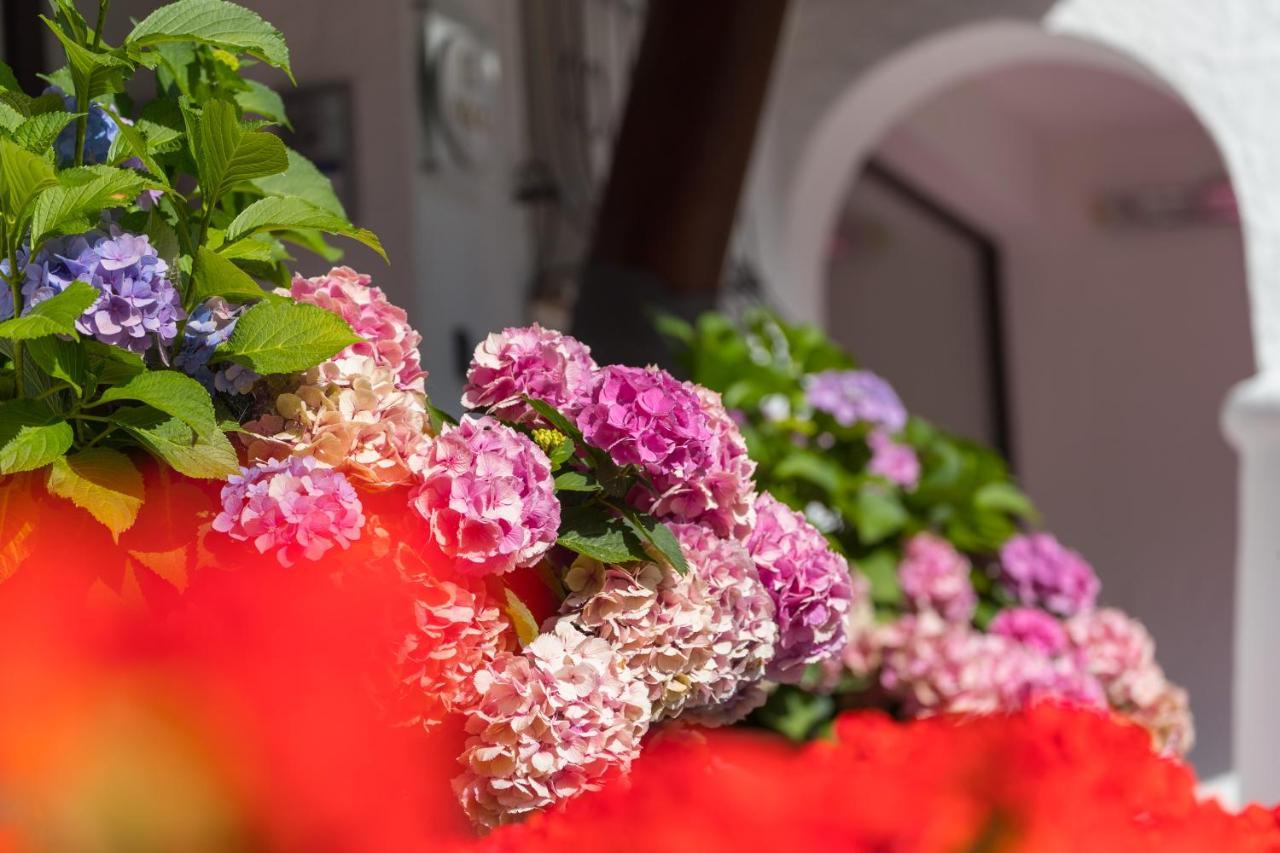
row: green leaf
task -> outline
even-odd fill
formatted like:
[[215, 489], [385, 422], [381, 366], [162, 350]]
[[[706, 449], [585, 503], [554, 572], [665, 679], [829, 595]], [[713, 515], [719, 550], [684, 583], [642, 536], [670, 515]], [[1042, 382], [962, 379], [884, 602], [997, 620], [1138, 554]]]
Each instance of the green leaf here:
[[0, 209], [10, 218], [16, 220], [19, 228], [24, 227], [30, 206], [41, 191], [57, 186], [57, 178], [51, 165], [42, 158], [26, 150], [19, 145], [6, 139], [0, 139]]
[[233, 243], [225, 243], [216, 249], [217, 253], [223, 258], [246, 261], [272, 263], [277, 259], [275, 254], [278, 244], [268, 235], [263, 234], [243, 239]]
[[197, 381], [181, 373], [171, 370], [141, 372], [125, 384], [107, 389], [91, 406], [95, 407], [121, 401], [138, 401], [178, 419], [201, 435], [217, 432], [217, 422], [212, 401], [206, 389]]
[[59, 111], [37, 115], [25, 120], [14, 131], [14, 140], [31, 152], [42, 155], [50, 150], [59, 135], [69, 122], [78, 117], [78, 114]]
[[575, 552], [612, 565], [650, 560], [649, 556], [641, 539], [628, 523], [607, 513], [600, 504], [563, 508], [557, 544]]
[[94, 377], [95, 384], [117, 385], [125, 383], [146, 370], [145, 364], [139, 355], [117, 347], [107, 345], [90, 338], [80, 340], [80, 346], [87, 356], [90, 374]]
[[602, 487], [590, 473], [573, 470], [568, 470], [557, 475], [554, 480], [555, 490], [561, 492], [596, 492], [601, 491]]
[[167, 416], [156, 409], [145, 407], [131, 407], [113, 412], [111, 418], [155, 456], [181, 474], [191, 477], [205, 479], [223, 479], [239, 471], [239, 463], [234, 448], [216, 424], [213, 429], [197, 431], [179, 418]]
[[862, 543], [866, 545], [874, 545], [902, 529], [909, 520], [910, 516], [899, 500], [892, 494], [875, 487], [867, 487], [858, 492], [852, 506], [844, 507], [852, 519]]
[[810, 451], [797, 449], [784, 457], [773, 470], [773, 475], [779, 479], [801, 479], [822, 489], [830, 495], [835, 495], [840, 491], [847, 476], [846, 472], [840, 465], [829, 458]]
[[241, 316], [229, 341], [215, 352], [212, 361], [233, 361], [264, 375], [299, 372], [318, 364], [350, 345], [361, 340], [341, 317], [316, 306], [283, 300], [267, 300], [251, 307]]
[[117, 537], [134, 523], [143, 502], [144, 488], [142, 476], [127, 456], [117, 450], [101, 447], [91, 447], [54, 461], [48, 477], [48, 489], [50, 493], [68, 500], [89, 512]]
[[121, 91], [124, 87], [124, 73], [133, 69], [133, 64], [118, 50], [97, 50], [87, 47], [45, 16], [40, 16], [61, 43], [66, 52], [75, 92], [87, 92], [90, 99]]
[[638, 512], [628, 507], [622, 507], [620, 511], [624, 521], [649, 547], [645, 549], [648, 556], [656, 562], [663, 564], [681, 574], [687, 574], [690, 569], [677, 539], [665, 524], [649, 515]]
[[246, 132], [242, 129], [234, 105], [222, 100], [212, 100], [204, 103], [191, 140], [203, 196], [202, 203], [206, 209], [212, 208], [236, 184], [283, 172], [289, 165], [286, 147], [277, 136], [264, 132]]
[[83, 394], [87, 379], [87, 363], [84, 349], [76, 343], [53, 336], [48, 336], [29, 341], [27, 345], [27, 354], [44, 372], [55, 380], [60, 380], [71, 385], [77, 395]]
[[36, 199], [31, 227], [33, 245], [38, 247], [51, 236], [83, 230], [90, 224], [88, 217], [95, 217], [105, 208], [126, 206], [132, 204], [138, 193], [145, 188], [162, 189], [136, 171], [103, 166], [94, 168], [96, 176], [84, 181], [89, 172], [72, 170], [70, 176], [60, 176], [64, 185], [44, 189]]
[[279, 94], [269, 87], [255, 80], [244, 80], [248, 88], [234, 93], [235, 101], [244, 113], [257, 115], [292, 130], [292, 126], [287, 118], [284, 104]]
[[283, 197], [293, 196], [345, 220], [347, 215], [333, 188], [331, 180], [325, 175], [309, 160], [292, 149], [287, 149], [288, 168], [282, 173], [254, 181], [255, 186], [267, 195]]
[[226, 231], [226, 242], [232, 243], [256, 233], [288, 231], [300, 229], [313, 229], [353, 239], [371, 248], [386, 260], [387, 256], [377, 237], [371, 232], [354, 226], [345, 219], [299, 198], [268, 197], [255, 202], [247, 207], [231, 222]]
[[992, 482], [984, 485], [978, 489], [974, 496], [974, 506], [980, 510], [1005, 512], [1019, 517], [1031, 519], [1036, 517], [1037, 513], [1029, 498], [1019, 489], [1011, 483], [1003, 482]]
[[138, 24], [126, 39], [126, 47], [143, 48], [174, 42], [192, 42], [255, 57], [283, 70], [293, 79], [285, 40], [278, 30], [254, 12], [224, 0], [179, 0], [155, 11]]
[[8, 65], [0, 60], [0, 90], [19, 92], [23, 91], [14, 73]]
[[26, 120], [23, 112], [8, 103], [0, 102], [0, 128], [12, 135]]
[[213, 296], [221, 296], [231, 301], [240, 302], [262, 299], [265, 292], [253, 279], [225, 257], [203, 246], [197, 249], [192, 275], [191, 291], [187, 300], [188, 304], [195, 305]]
[[893, 606], [900, 604], [904, 598], [898, 578], [897, 570], [899, 562], [897, 553], [892, 548], [881, 548], [872, 552], [865, 557], [856, 561], [855, 571], [860, 570], [869, 581], [872, 601], [878, 605]]
[[0, 322], [0, 338], [15, 340], [29, 340], [57, 334], [76, 336], [75, 321], [99, 298], [99, 293], [93, 286], [77, 280], [65, 290], [36, 304], [23, 316]]
[[38, 469], [61, 457], [70, 447], [74, 438], [71, 425], [50, 409], [45, 403], [32, 400], [15, 400], [0, 404], [0, 476]]
[[542, 400], [525, 395], [523, 399], [530, 407], [548, 423], [557, 430], [567, 436], [577, 444], [584, 444], [585, 440], [576, 425], [554, 407]]
[[144, 167], [152, 177], [167, 187], [168, 181], [164, 171], [154, 159], [151, 151], [156, 145], [146, 133], [143, 122], [131, 125], [123, 120], [121, 116], [108, 106], [101, 107], [109, 114], [119, 130], [119, 134], [112, 146], [112, 155], [116, 155], [116, 149], [122, 146], [141, 161]]

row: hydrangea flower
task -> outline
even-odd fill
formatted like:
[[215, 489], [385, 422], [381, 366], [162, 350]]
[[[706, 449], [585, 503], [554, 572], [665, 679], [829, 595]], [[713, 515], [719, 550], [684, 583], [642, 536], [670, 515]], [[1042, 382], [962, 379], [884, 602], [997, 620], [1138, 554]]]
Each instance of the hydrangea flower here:
[[513, 327], [492, 333], [476, 347], [467, 374], [467, 381], [461, 402], [467, 409], [484, 409], [496, 417], [509, 422], [535, 422], [539, 419], [522, 398], [526, 396], [541, 400], [558, 409], [572, 419], [590, 398], [597, 366], [590, 354], [589, 348], [573, 337], [542, 327], [536, 323], [526, 327]]
[[1000, 581], [1024, 605], [1041, 606], [1064, 617], [1093, 608], [1101, 585], [1091, 566], [1076, 552], [1065, 547], [1052, 535], [1044, 533], [1014, 536], [1002, 548], [1000, 554]]
[[738, 426], [725, 409], [719, 394], [704, 387], [686, 381], [683, 388], [695, 396], [704, 415], [709, 434], [705, 447], [708, 455], [707, 466], [691, 476], [685, 471], [675, 472], [651, 471], [651, 477], [656, 494], [642, 486], [630, 498], [634, 504], [658, 516], [707, 525], [719, 537], [744, 539], [754, 525], [756, 492], [754, 479], [756, 464], [748, 455], [746, 444]]
[[211, 392], [244, 395], [250, 394], [260, 377], [250, 369], [233, 363], [212, 370], [208, 365], [216, 347], [230, 339], [238, 318], [248, 306], [231, 304], [219, 296], [214, 296], [195, 308], [187, 321], [181, 347], [174, 359], [174, 366], [201, 383]]
[[990, 633], [1004, 637], [1031, 648], [1047, 656], [1053, 656], [1065, 653], [1069, 646], [1069, 639], [1062, 623], [1046, 611], [1032, 607], [1014, 607], [1001, 610], [992, 620], [987, 628]]
[[712, 434], [700, 399], [692, 390], [661, 369], [610, 365], [601, 370], [590, 400], [585, 403], [577, 418], [577, 425], [590, 444], [607, 452], [617, 465], [638, 465], [652, 476], [687, 480], [699, 475], [710, 466], [712, 458]]
[[977, 596], [970, 581], [970, 562], [946, 540], [930, 533], [919, 533], [908, 539], [898, 570], [899, 583], [907, 599], [917, 611], [932, 610], [950, 622], [967, 623], [972, 617], [977, 607]]
[[641, 739], [647, 729], [650, 709], [645, 686], [632, 677], [608, 641], [585, 635], [563, 620], [529, 644], [520, 655], [501, 655], [491, 668], [478, 672], [474, 680], [480, 701], [467, 716], [466, 730], [469, 735], [460, 759], [465, 771], [452, 782], [464, 810], [478, 826], [488, 828], [515, 821], [546, 806], [601, 787], [611, 772], [625, 772], [640, 751]]
[[260, 554], [273, 553], [283, 566], [290, 566], [299, 559], [318, 560], [336, 544], [344, 549], [360, 537], [365, 520], [360, 499], [347, 479], [339, 472], [321, 467], [314, 459], [294, 457], [241, 469], [241, 474], [231, 476], [221, 491], [221, 511], [213, 520], [213, 529], [241, 541], [251, 541]]
[[448, 580], [422, 575], [405, 578], [412, 590], [413, 618], [396, 654], [403, 722], [431, 727], [442, 721], [446, 715], [472, 708], [480, 701], [474, 676], [491, 668], [500, 655], [510, 650], [511, 641], [508, 622], [481, 583], [464, 579]]
[[297, 386], [276, 396], [267, 411], [243, 425], [249, 436], [243, 439], [250, 459], [277, 458], [288, 455], [310, 456], [374, 488], [406, 484], [413, 478], [408, 459], [423, 441], [428, 423], [423, 393], [400, 389], [396, 374], [369, 356], [349, 355], [332, 359], [305, 372]]
[[726, 628], [724, 614], [713, 609], [705, 582], [696, 573], [680, 574], [651, 563], [635, 567], [606, 566], [582, 556], [564, 576], [570, 593], [561, 606], [561, 620], [610, 643], [627, 671], [646, 688], [654, 720], [677, 716], [689, 702], [707, 701], [716, 691], [720, 674], [713, 644]]
[[921, 467], [917, 454], [911, 446], [897, 442], [889, 433], [881, 429], [876, 429], [867, 435], [867, 442], [872, 454], [868, 467], [869, 473], [881, 477], [907, 490], [914, 489], [920, 479]]
[[811, 408], [830, 414], [841, 426], [848, 427], [861, 422], [881, 427], [891, 433], [900, 432], [907, 422], [907, 412], [900, 399], [890, 384], [873, 372], [865, 370], [826, 370], [809, 376], [806, 385], [806, 399]]
[[426, 373], [421, 367], [419, 349], [421, 335], [410, 325], [405, 311], [391, 303], [380, 288], [371, 285], [372, 278], [345, 267], [334, 267], [327, 275], [310, 278], [295, 276], [288, 291], [294, 300], [318, 306], [341, 316], [363, 340], [351, 345], [336, 357], [367, 356], [377, 367], [388, 369], [393, 376], [397, 389], [419, 393], [424, 392]]
[[169, 278], [167, 263], [157, 255], [146, 236], [126, 233], [113, 226], [108, 233], [94, 231], [49, 241], [26, 267], [26, 280], [23, 287], [24, 311], [67, 288], [73, 282], [79, 280], [89, 283], [99, 291], [99, 298], [76, 321], [77, 330], [102, 342], [142, 354], [155, 345], [168, 346], [176, 338], [178, 322], [185, 318], [178, 292]]
[[[107, 163], [112, 145], [120, 131], [115, 122], [99, 104], [90, 103], [86, 120], [86, 132], [83, 153], [84, 166]], [[76, 134], [76, 122], [70, 122], [60, 133], [54, 143], [54, 151], [57, 164], [60, 169], [71, 167], [75, 162]], [[76, 112], [76, 101], [73, 96], [64, 94], [58, 87], [50, 87], [47, 91], [63, 97], [67, 111]]]
[[756, 501], [757, 523], [746, 543], [763, 583], [773, 599], [779, 628], [779, 641], [776, 656], [769, 670], [769, 678], [782, 682], [795, 681], [803, 675], [804, 667], [840, 652], [845, 644], [845, 620], [850, 608], [852, 592], [849, 569], [844, 559], [830, 549], [825, 538], [804, 519], [803, 515], [785, 506], [767, 493], [762, 493]]
[[428, 522], [432, 541], [459, 571], [471, 574], [499, 574], [536, 563], [555, 543], [560, 520], [560, 506], [555, 496], [549, 458], [533, 441], [491, 417], [465, 418], [456, 426], [446, 426], [437, 438], [425, 442], [409, 461], [417, 482], [410, 496], [410, 505]]
[[672, 527], [693, 573], [705, 584], [709, 604], [714, 677], [710, 682], [697, 686], [687, 706], [698, 711], [698, 721], [705, 725], [730, 724], [753, 710], [757, 683], [763, 679], [768, 665], [773, 659], [778, 632], [773, 601], [761, 582], [751, 556], [739, 541], [718, 538], [709, 528], [695, 524], [677, 524]]

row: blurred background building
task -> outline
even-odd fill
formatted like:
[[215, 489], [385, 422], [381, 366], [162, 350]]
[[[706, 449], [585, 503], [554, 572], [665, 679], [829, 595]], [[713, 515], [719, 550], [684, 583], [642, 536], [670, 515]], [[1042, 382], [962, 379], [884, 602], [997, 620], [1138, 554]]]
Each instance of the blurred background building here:
[[[1152, 56], [1181, 49], [1149, 4], [1038, 0], [893, 0], [792, 0], [786, 11], [727, 258], [705, 301], [761, 299], [791, 318], [817, 321], [866, 365], [893, 381], [911, 409], [961, 433], [999, 445], [1059, 536], [1095, 562], [1111, 601], [1150, 625], [1170, 675], [1190, 688], [1200, 736], [1193, 759], [1204, 776], [1231, 770], [1234, 567], [1237, 533], [1235, 463], [1217, 422], [1228, 389], [1255, 373], [1240, 217], [1227, 163], [1202, 118], [1138, 53], [1104, 45], [1130, 37]], [[291, 140], [333, 176], [356, 222], [379, 233], [394, 263], [389, 269], [363, 248], [349, 249], [347, 262], [366, 271], [411, 313], [423, 336], [430, 393], [445, 408], [457, 399], [470, 351], [487, 330], [534, 320], [569, 328], [645, 24], [647, 0], [240, 0], [285, 31], [301, 88], [275, 76], [296, 126]], [[6, 59], [22, 71], [49, 41], [32, 28], [37, 0], [2, 0]], [[146, 15], [159, 0], [115, 0], [116, 20]], [[1222, 27], [1242, 32], [1241, 10], [1263, 4], [1234, 0], [1222, 6]], [[1159, 13], [1174, 17], [1193, 4], [1180, 0]]]

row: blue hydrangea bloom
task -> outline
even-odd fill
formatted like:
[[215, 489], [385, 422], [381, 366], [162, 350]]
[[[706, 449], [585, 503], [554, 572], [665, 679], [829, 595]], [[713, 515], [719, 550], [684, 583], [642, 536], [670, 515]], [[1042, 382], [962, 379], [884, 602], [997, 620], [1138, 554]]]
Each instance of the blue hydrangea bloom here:
[[77, 321], [77, 330], [102, 342], [142, 354], [158, 343], [162, 347], [170, 345], [176, 337], [178, 322], [185, 318], [177, 290], [169, 278], [167, 263], [157, 255], [145, 235], [132, 235], [112, 226], [109, 232], [96, 231], [52, 240], [28, 263], [23, 291], [25, 310], [60, 292], [77, 280], [89, 283], [99, 291], [100, 297]]
[[[119, 132], [117, 125], [98, 104], [90, 104], [86, 125], [86, 134], [84, 150], [84, 165], [90, 165], [106, 163], [113, 143]], [[54, 150], [57, 164], [61, 169], [74, 165], [75, 152], [76, 122], [71, 122], [64, 128], [55, 141]], [[59, 88], [51, 87], [48, 91], [63, 96], [68, 111], [76, 112], [75, 97], [63, 94]]]
[[898, 395], [887, 381], [868, 370], [828, 370], [810, 375], [806, 384], [806, 400], [812, 408], [828, 413], [842, 426], [848, 427], [860, 422], [881, 426], [892, 432], [898, 432], [905, 426], [908, 415]]
[[[4, 276], [0, 283], [0, 322], [12, 318], [14, 313], [12, 290], [8, 280], [10, 272], [8, 258], [0, 259], [0, 276]], [[27, 252], [26, 248], [18, 248], [18, 259], [19, 267], [25, 264]]]
[[208, 364], [216, 347], [229, 339], [239, 318], [247, 306], [231, 304], [221, 297], [215, 296], [195, 308], [192, 312], [185, 328], [181, 349], [174, 359], [174, 366], [200, 382], [210, 391], [228, 394], [249, 394], [259, 377], [255, 372], [240, 365], [230, 364], [213, 371]]

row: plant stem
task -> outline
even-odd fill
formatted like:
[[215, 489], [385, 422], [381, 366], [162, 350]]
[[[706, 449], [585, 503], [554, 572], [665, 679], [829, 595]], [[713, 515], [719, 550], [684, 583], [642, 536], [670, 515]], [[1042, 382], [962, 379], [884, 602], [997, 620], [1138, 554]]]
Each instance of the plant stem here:
[[70, 389], [72, 387], [67, 382], [61, 381], [42, 392], [33, 399], [38, 400], [43, 400], [61, 391]]
[[[90, 93], [87, 88], [77, 87], [76, 96], [76, 110], [80, 115], [76, 122], [75, 149], [75, 166], [84, 166], [84, 151], [87, 133], [88, 115], [90, 104]], [[95, 51], [101, 46], [102, 33], [111, 0], [99, 0], [98, 16], [93, 37], [92, 47]]]
[[92, 46], [95, 50], [99, 48], [101, 44], [102, 33], [110, 4], [110, 0], [99, 0], [98, 16], [95, 28]]

